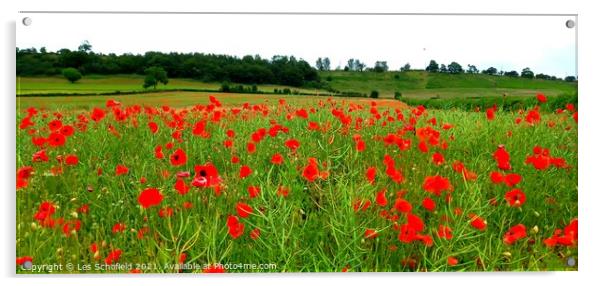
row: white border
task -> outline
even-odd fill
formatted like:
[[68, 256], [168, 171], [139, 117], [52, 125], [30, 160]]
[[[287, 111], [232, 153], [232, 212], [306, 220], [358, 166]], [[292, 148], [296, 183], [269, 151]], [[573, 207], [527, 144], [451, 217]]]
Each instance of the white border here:
[[332, 278], [346, 285], [391, 285], [401, 283], [408, 285], [418, 284], [463, 285], [507, 285], [511, 283], [530, 285], [582, 284], [594, 279], [600, 263], [600, 245], [601, 191], [599, 178], [602, 161], [600, 149], [600, 132], [602, 97], [600, 90], [600, 43], [599, 30], [602, 26], [600, 12], [595, 6], [596, 1], [530, 1], [508, 0], [492, 2], [486, 1], [411, 1], [397, 3], [374, 0], [368, 1], [331, 1], [308, 0], [289, 3], [282, 1], [213, 1], [209, 2], [163, 1], [148, 0], [127, 2], [117, 0], [89, 1], [57, 1], [32, 0], [17, 2], [3, 1], [1, 10], [3, 38], [0, 45], [3, 65], [0, 76], [3, 93], [1, 118], [5, 141], [1, 141], [2, 161], [0, 174], [5, 187], [2, 191], [2, 205], [0, 215], [4, 221], [4, 235], [0, 236], [2, 251], [0, 262], [1, 279], [9, 285], [18, 284], [31, 285], [35, 284], [67, 286], [88, 283], [85, 276], [15, 276], [15, 206], [14, 184], [15, 164], [15, 62], [14, 37], [15, 25], [21, 23], [16, 11], [33, 10], [69, 10], [188, 11], [256, 11], [369, 12], [466, 13], [577, 13], [579, 32], [579, 87], [580, 91], [579, 118], [579, 189], [580, 251], [578, 272], [532, 273], [389, 273], [369, 274], [350, 273], [286, 274], [243, 274], [220, 276], [147, 275], [142, 277], [130, 275], [109, 275], [94, 279], [93, 283], [163, 285], [175, 282], [183, 286], [194, 282], [252, 285], [280, 285], [284, 282], [294, 285], [321, 283], [333, 283]]

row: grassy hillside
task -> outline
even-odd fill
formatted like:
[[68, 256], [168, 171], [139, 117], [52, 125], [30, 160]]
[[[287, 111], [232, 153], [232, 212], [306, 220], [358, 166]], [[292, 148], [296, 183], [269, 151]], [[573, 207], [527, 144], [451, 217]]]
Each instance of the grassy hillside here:
[[[137, 75], [113, 75], [109, 76], [99, 75], [86, 75], [79, 81], [75, 83], [70, 83], [61, 76], [47, 77], [17, 77], [16, 88], [17, 86], [17, 95], [58, 93], [83, 94], [105, 93], [119, 91], [123, 93], [141, 91], [145, 89], [142, 86], [143, 80], [143, 76]], [[162, 91], [178, 89], [191, 89], [214, 90], [219, 90], [222, 83], [210, 82], [204, 82], [192, 79], [188, 79], [170, 78], [168, 85], [158, 85], [157, 90]], [[303, 93], [316, 93], [315, 89], [308, 89], [278, 85], [262, 85], [258, 86], [258, 91], [269, 93], [273, 92], [275, 88], [280, 89], [288, 88]], [[242, 85], [247, 87], [250, 85]]]
[[511, 96], [531, 95], [537, 90], [553, 96], [563, 93], [574, 93], [577, 89], [577, 84], [560, 81], [503, 77], [480, 74], [456, 74], [458, 75], [435, 73], [420, 71], [376, 73], [370, 72], [355, 72], [329, 71], [320, 73], [321, 78], [327, 80], [332, 88], [342, 92], [347, 91], [359, 92], [368, 94], [373, 90], [377, 90], [382, 97], [392, 97], [397, 90], [405, 96], [414, 98], [437, 97], [469, 97], [500, 96], [504, 94]]

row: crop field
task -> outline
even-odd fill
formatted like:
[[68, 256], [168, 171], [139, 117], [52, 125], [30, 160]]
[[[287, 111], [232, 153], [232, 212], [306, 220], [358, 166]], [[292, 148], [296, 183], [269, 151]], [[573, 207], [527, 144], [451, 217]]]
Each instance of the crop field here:
[[[28, 261], [36, 265], [63, 264], [52, 273], [277, 272], [519, 271], [578, 270], [577, 191], [577, 109], [571, 103], [555, 111], [547, 111], [548, 98], [542, 94], [524, 95], [537, 98], [533, 105], [517, 111], [502, 111], [493, 106], [479, 111], [428, 109], [391, 100], [348, 99], [329, 97], [190, 93], [164, 93], [129, 96], [17, 97], [16, 251], [18, 266]], [[18, 273], [45, 273], [51, 270], [17, 268]]]
[[[97, 75], [88, 75], [81, 80], [75, 83], [70, 83], [63, 78], [58, 76], [48, 77], [17, 77], [17, 95], [40, 94], [85, 94], [108, 93], [119, 91], [123, 93], [144, 91], [142, 84], [144, 77], [139, 75], [113, 75], [109, 76]], [[168, 85], [157, 85], [158, 91], [166, 91], [178, 89], [220, 90], [221, 83], [206, 82], [190, 79], [170, 79]], [[288, 88], [300, 92], [313, 94], [319, 92], [314, 89], [301, 88], [286, 86], [265, 84], [258, 86], [258, 91], [269, 93], [273, 92], [275, 88], [280, 89]], [[250, 87], [250, 85], [241, 84], [245, 87]]]

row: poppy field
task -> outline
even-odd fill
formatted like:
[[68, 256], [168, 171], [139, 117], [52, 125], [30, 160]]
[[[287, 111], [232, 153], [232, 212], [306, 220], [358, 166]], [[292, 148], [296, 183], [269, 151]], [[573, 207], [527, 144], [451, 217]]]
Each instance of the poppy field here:
[[361, 100], [321, 97], [296, 102], [293, 96], [273, 96], [241, 103], [227, 103], [227, 94], [206, 95], [207, 102], [185, 107], [124, 104], [118, 97], [89, 108], [46, 108], [22, 106], [17, 110], [16, 167], [16, 273], [183, 273], [250, 272], [533, 271], [577, 270], [578, 219], [577, 204], [577, 107], [571, 104], [551, 112], [544, 108], [549, 98], [542, 94], [533, 94], [538, 103], [522, 110], [504, 111], [495, 106], [482, 110], [427, 109], [421, 106], [379, 104], [380, 100]]

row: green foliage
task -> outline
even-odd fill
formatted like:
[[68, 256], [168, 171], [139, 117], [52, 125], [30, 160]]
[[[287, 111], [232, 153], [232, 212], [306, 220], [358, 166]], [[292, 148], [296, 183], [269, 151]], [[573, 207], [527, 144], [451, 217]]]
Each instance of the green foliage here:
[[153, 89], [156, 89], [156, 86], [160, 83], [167, 85], [168, 81], [167, 73], [162, 67], [154, 66], [146, 69], [145, 68], [145, 72], [146, 76], [145, 77], [143, 86], [145, 89], [149, 87], [153, 87]]
[[370, 93], [370, 98], [378, 98], [379, 96], [379, 92], [376, 90], [372, 90]]
[[73, 68], [66, 68], [62, 70], [62, 74], [69, 82], [74, 83], [82, 78], [82, 74], [77, 69]]
[[459, 63], [455, 62], [453, 62], [449, 64], [447, 68], [448, 72], [452, 74], [456, 74], [463, 73], [464, 71], [462, 67]]
[[429, 64], [425, 69], [428, 72], [437, 72], [439, 71], [439, 67], [438, 63], [434, 60], [431, 60]]
[[528, 67], [523, 69], [520, 76], [523, 78], [528, 78], [530, 79], [534, 78], [534, 74], [530, 69], [530, 67], [529, 69]]
[[[501, 97], [473, 97], [451, 98], [441, 98], [435, 97], [423, 99], [411, 98], [406, 97], [401, 100], [409, 105], [416, 106], [421, 105], [430, 109], [455, 109], [468, 111], [481, 110], [491, 107], [495, 105], [499, 110], [510, 111], [524, 110], [533, 107], [538, 104], [536, 97], [499, 96]], [[548, 112], [552, 112], [558, 109], [564, 109], [568, 103], [573, 104], [576, 108], [578, 105], [578, 96], [575, 94], [564, 94], [559, 96], [549, 97], [548, 102], [540, 105], [540, 110]]]

